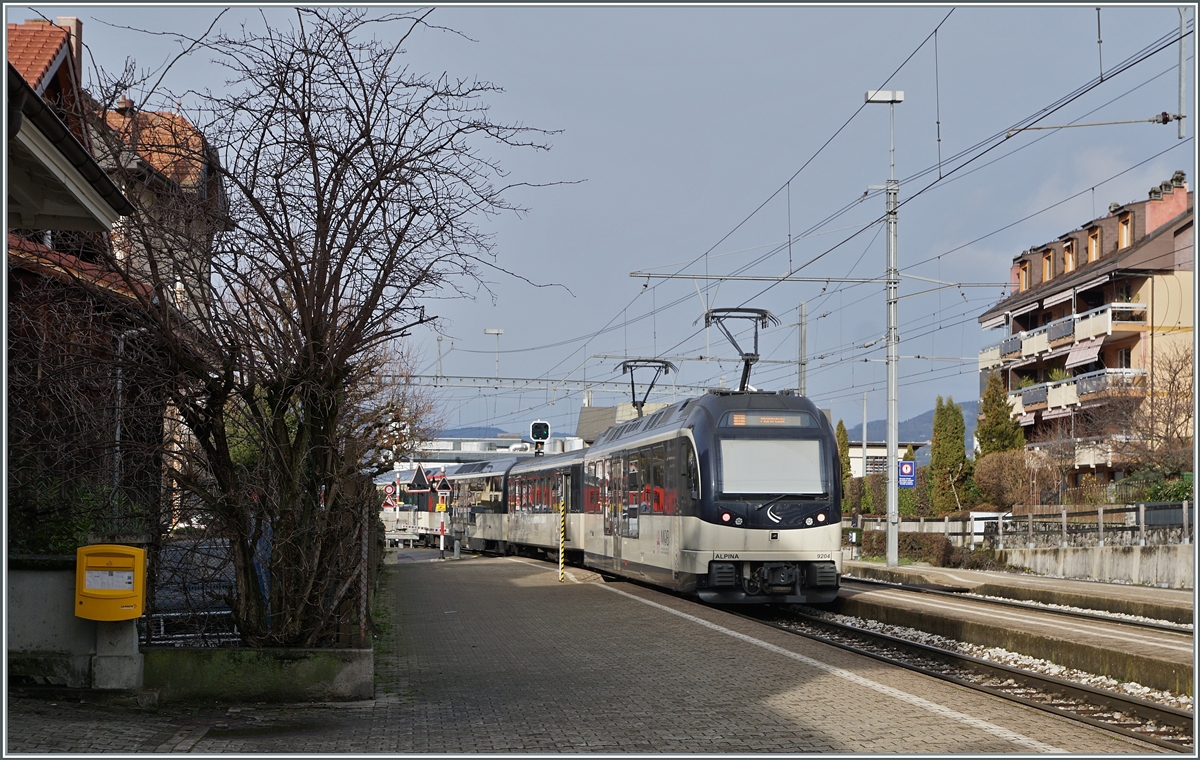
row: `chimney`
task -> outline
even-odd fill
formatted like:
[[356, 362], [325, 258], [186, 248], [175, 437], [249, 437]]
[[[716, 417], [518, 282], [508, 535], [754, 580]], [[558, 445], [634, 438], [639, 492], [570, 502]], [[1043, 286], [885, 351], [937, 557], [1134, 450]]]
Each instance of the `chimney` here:
[[76, 84], [82, 88], [83, 80], [82, 76], [83, 68], [82, 31], [83, 24], [81, 20], [75, 17], [56, 17], [56, 25], [66, 28], [69, 33], [69, 43], [73, 59]]
[[1146, 223], [1145, 229], [1147, 235], [1152, 233], [1174, 218], [1186, 211], [1188, 190], [1186, 180], [1186, 173], [1177, 170], [1170, 180], [1165, 181], [1150, 191], [1150, 198], [1145, 207]]

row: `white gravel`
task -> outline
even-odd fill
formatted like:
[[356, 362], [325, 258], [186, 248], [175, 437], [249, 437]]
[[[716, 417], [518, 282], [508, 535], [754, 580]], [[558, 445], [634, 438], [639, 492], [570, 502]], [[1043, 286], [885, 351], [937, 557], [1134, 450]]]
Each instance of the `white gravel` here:
[[891, 625], [813, 609], [805, 608], [806, 613], [848, 626], [877, 632], [1013, 667], [1019, 668], [1094, 687], [1124, 693], [1135, 697], [1189, 711], [1193, 711], [1193, 697], [1151, 689], [1135, 682], [1122, 682], [1105, 676], [1093, 674], [1057, 665], [1051, 662], [1016, 653], [997, 647], [984, 647], [947, 638], [915, 629]]
[[[1021, 604], [1052, 610], [1068, 612], [1076, 612], [1120, 620], [1125, 620], [1133, 622], [1148, 622], [1177, 627], [1181, 630], [1192, 631], [1194, 626], [1190, 623], [1179, 623], [1123, 613], [1074, 607], [1070, 606], [1026, 600], [1019, 600]], [[1007, 598], [987, 596], [970, 593], [963, 593], [956, 596], [992, 601], [1015, 601]]]

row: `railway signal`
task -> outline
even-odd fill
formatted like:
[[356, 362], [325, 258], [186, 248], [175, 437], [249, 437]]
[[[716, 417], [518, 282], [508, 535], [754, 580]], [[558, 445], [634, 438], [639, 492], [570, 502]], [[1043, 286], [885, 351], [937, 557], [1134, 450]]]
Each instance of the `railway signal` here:
[[540, 420], [536, 420], [530, 424], [530, 438], [535, 444], [535, 456], [542, 456], [544, 451], [545, 442], [550, 438], [551, 428], [548, 422]]

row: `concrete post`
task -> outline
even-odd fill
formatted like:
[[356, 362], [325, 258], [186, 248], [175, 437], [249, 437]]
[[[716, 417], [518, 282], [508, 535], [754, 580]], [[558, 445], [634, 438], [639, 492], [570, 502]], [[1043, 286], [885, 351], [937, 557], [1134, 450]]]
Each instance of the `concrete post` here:
[[1062, 520], [1062, 543], [1061, 541], [1062, 548], [1068, 548], [1067, 515], [1067, 511], [1065, 508], [1061, 510]]
[[1033, 514], [1031, 511], [1028, 518], [1028, 548], [1032, 549], [1035, 547], [1034, 536], [1034, 519]]
[[1104, 512], [1103, 507], [1097, 507], [1098, 531], [1098, 546], [1103, 547], [1104, 545], [1104, 518], [1103, 520]]
[[1182, 544], [1186, 545], [1190, 543], [1189, 536], [1189, 503], [1185, 500], [1182, 504]]
[[92, 689], [134, 690], [143, 686], [143, 656], [139, 650], [136, 620], [96, 621], [96, 653], [92, 658]]
[[1139, 546], [1146, 546], [1145, 503], [1138, 503], [1138, 510], [1139, 540]]
[[1000, 514], [997, 519], [998, 527], [998, 549], [1003, 551], [1004, 545], [1003, 541], [1004, 537], [1004, 515]]

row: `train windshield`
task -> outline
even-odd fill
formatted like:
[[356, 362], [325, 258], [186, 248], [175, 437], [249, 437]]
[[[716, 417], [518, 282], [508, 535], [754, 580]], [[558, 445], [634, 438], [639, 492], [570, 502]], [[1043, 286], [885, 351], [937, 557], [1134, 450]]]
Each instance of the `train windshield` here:
[[778, 494], [813, 495], [830, 493], [829, 479], [820, 440], [772, 439], [721, 439], [720, 444], [720, 490], [727, 494]]

